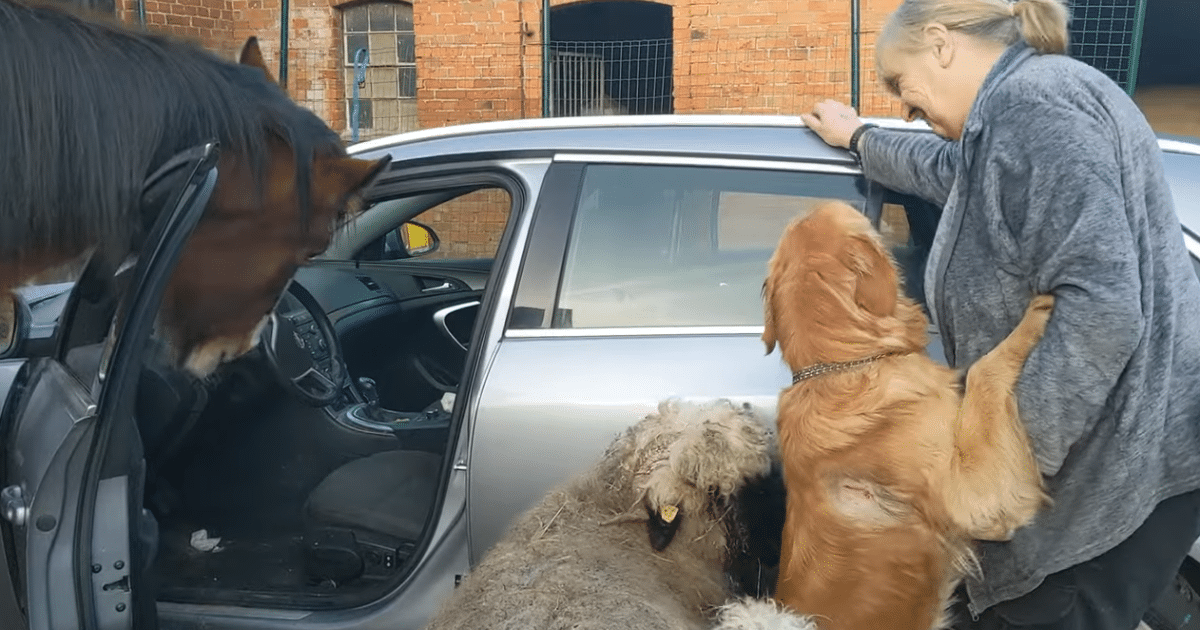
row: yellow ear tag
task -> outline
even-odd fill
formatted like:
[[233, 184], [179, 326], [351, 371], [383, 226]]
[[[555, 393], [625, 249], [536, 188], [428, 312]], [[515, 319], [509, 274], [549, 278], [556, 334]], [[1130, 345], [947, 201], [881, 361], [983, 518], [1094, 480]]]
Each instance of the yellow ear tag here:
[[678, 514], [678, 507], [669, 505], [662, 508], [660, 512], [660, 515], [664, 522], [671, 523], [675, 519]]

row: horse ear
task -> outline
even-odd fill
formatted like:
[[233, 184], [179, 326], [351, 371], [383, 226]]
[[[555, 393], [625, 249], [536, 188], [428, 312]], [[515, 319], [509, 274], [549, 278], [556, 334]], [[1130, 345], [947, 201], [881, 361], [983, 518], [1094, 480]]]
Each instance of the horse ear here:
[[372, 182], [377, 175], [387, 167], [391, 160], [390, 155], [377, 160], [366, 160], [347, 157], [335, 158], [325, 165], [326, 172], [331, 180], [343, 190], [349, 193], [357, 192]]
[[274, 83], [278, 83], [277, 82], [267, 66], [260, 47], [258, 40], [256, 36], [252, 36], [247, 39], [239, 54], [238, 61], [241, 65], [255, 67], [261, 69], [269, 80]]

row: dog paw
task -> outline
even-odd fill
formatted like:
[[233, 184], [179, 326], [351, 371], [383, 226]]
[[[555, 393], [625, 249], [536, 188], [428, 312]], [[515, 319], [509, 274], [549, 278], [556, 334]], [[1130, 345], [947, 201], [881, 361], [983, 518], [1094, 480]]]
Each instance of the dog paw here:
[[1040, 294], [1034, 296], [1028, 309], [1030, 311], [1043, 311], [1048, 314], [1053, 308], [1055, 301], [1055, 297], [1051, 294]]
[[1035, 343], [1040, 340], [1051, 316], [1055, 300], [1053, 295], [1046, 294], [1034, 296], [1017, 328], [1016, 335], [1027, 337], [1029, 342]]
[[977, 540], [991, 542], [1010, 542], [1014, 531], [998, 528], [977, 532], [974, 537]]

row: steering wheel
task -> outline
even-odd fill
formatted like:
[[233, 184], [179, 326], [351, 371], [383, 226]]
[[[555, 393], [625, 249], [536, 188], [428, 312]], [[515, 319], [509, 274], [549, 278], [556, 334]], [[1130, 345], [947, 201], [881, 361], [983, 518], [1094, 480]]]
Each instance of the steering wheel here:
[[335, 329], [322, 308], [308, 291], [293, 280], [272, 312], [261, 334], [260, 341], [268, 363], [286, 390], [305, 404], [318, 407], [332, 404], [342, 392], [347, 374]]

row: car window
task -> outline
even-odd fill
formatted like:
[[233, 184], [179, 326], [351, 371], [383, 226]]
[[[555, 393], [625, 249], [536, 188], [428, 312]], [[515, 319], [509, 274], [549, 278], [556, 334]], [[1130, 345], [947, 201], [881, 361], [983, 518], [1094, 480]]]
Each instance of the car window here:
[[575, 217], [571, 228], [557, 307], [556, 326], [576, 328], [762, 325], [761, 289], [767, 264], [787, 223], [823, 199], [842, 199], [862, 209], [865, 201], [862, 180], [846, 174], [677, 166], [622, 165], [589, 165], [585, 170]]
[[913, 196], [885, 191], [882, 210], [878, 228], [899, 270], [906, 295], [923, 305], [925, 301], [923, 289], [925, 265], [940, 216], [940, 207]]
[[[367, 261], [404, 260], [490, 259], [494, 257], [511, 212], [512, 199], [510, 193], [500, 186], [475, 189], [436, 204], [420, 212], [410, 220], [420, 225], [415, 228], [411, 223], [393, 228], [358, 252], [357, 259]], [[419, 226], [423, 226], [433, 232], [422, 230]]]

